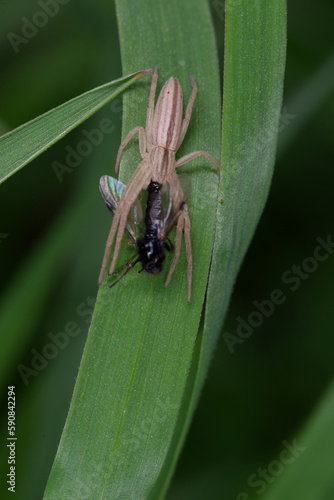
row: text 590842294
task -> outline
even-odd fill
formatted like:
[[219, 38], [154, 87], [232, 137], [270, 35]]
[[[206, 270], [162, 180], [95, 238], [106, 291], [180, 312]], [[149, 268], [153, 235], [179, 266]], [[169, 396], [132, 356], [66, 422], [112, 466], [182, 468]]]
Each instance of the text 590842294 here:
[[7, 437], [8, 443], [7, 442], [8, 452], [8, 459], [9, 471], [7, 474], [8, 491], [15, 492], [16, 479], [15, 472], [16, 450], [16, 446], [15, 425], [15, 386], [9, 386], [8, 389], [8, 439]]

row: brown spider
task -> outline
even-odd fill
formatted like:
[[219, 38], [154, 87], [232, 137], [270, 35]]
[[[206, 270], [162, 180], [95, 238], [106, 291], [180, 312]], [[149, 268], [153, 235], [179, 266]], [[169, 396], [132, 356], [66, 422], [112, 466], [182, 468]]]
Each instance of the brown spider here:
[[141, 190], [146, 189], [151, 181], [161, 184], [169, 183], [174, 197], [173, 201], [176, 207], [181, 207], [176, 223], [175, 254], [170, 266], [167, 278], [164, 286], [167, 286], [179, 258], [181, 246], [182, 235], [184, 231], [188, 269], [188, 291], [187, 298], [189, 303], [191, 293], [192, 271], [192, 257], [190, 231], [191, 227], [186, 200], [176, 170], [180, 166], [199, 156], [203, 156], [210, 160], [220, 172], [220, 164], [207, 151], [196, 151], [188, 154], [176, 161], [175, 155], [183, 140], [188, 128], [194, 103], [198, 89], [193, 77], [190, 76], [192, 90], [183, 121], [183, 100], [181, 87], [177, 79], [172, 77], [166, 82], [161, 91], [155, 107], [154, 105], [158, 76], [158, 71], [156, 66], [152, 78], [146, 122], [146, 130], [141, 125], [133, 128], [120, 145], [116, 161], [115, 170], [117, 174], [124, 149], [135, 134], [139, 133], [139, 150], [142, 158], [141, 162], [130, 179], [115, 211], [112, 224], [106, 245], [99, 278], [99, 285], [102, 281], [103, 277], [114, 238], [117, 232], [116, 242], [112, 260], [109, 271], [109, 276], [113, 273], [131, 206], [136, 200]]

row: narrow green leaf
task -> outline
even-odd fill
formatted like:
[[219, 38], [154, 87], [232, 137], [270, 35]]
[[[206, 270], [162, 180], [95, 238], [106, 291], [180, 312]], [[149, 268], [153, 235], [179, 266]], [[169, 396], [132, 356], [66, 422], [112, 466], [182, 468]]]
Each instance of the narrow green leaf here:
[[296, 140], [301, 134], [306, 126], [312, 119], [316, 112], [320, 109], [333, 93], [334, 83], [334, 53], [332, 52], [314, 72], [287, 100], [286, 107], [297, 119], [292, 121], [291, 125], [283, 129], [279, 139], [279, 146], [278, 150], [279, 154], [283, 154]]
[[[77, 202], [81, 200], [76, 198], [72, 206], [66, 207], [56, 223], [50, 227], [50, 230], [46, 236], [18, 269], [0, 300], [0, 332], [10, 332], [10, 335], [3, 336], [2, 341], [3, 348], [0, 353], [0, 387], [4, 390], [8, 375], [24, 352], [39, 322], [50, 296], [55, 280], [55, 269], [59, 269], [67, 258], [70, 245], [76, 238], [81, 229], [80, 222], [89, 215], [90, 204], [85, 196], [85, 204]], [[16, 313], [20, 309], [20, 314]]]
[[[286, 48], [286, 0], [258, 0], [251, 2], [241, 0], [237, 2], [227, 2], [226, 9], [224, 87], [222, 154], [222, 177], [219, 195], [214, 250], [208, 292], [202, 357], [201, 382], [205, 375], [217, 337], [220, 333], [235, 279], [260, 217], [268, 195], [273, 171], [282, 103]], [[232, 353], [237, 343], [243, 342], [235, 332], [223, 333], [227, 349]]]
[[[212, 263], [210, 273], [204, 324], [198, 335], [189, 377], [192, 382], [187, 399], [183, 405], [183, 427], [179, 425], [179, 449], [182, 444], [192, 417], [217, 339], [221, 330], [236, 276], [261, 214], [268, 194], [274, 165], [279, 121], [282, 102], [286, 44], [286, 0], [274, 0], [269, 7], [265, 0], [258, 0], [251, 3], [244, 0], [239, 2], [226, 4], [225, 47], [222, 158], [222, 173], [218, 199], [217, 222]], [[223, 332], [227, 348], [232, 353], [236, 342], [244, 342], [233, 332], [232, 336]], [[169, 477], [175, 465], [176, 456], [170, 458]], [[168, 486], [166, 473], [165, 491]]]
[[[198, 336], [194, 358], [198, 361], [192, 364], [190, 375], [193, 379], [192, 393], [189, 397], [188, 407], [183, 409], [187, 414], [184, 418], [184, 425], [180, 432], [179, 447], [185, 436], [204, 381], [216, 342], [221, 330], [233, 287], [237, 274], [262, 212], [269, 191], [276, 151], [277, 137], [282, 100], [286, 49], [286, 0], [275, 0], [269, 4], [264, 0], [257, 0], [251, 3], [246, 0], [226, 3], [225, 30], [225, 49], [221, 184], [219, 189], [216, 232], [208, 289], [204, 325]], [[237, 332], [223, 333], [227, 349], [232, 353], [235, 345], [245, 340], [237, 337]]]
[[333, 467], [334, 433], [334, 384], [332, 383], [320, 404], [311, 417], [304, 430], [296, 439], [288, 440], [289, 448], [288, 462], [280, 460], [283, 473], [276, 478], [274, 483], [268, 487], [264, 500], [294, 500], [298, 499], [309, 500], [332, 500], [334, 492]]
[[53, 144], [63, 137], [81, 123], [134, 82], [135, 80], [151, 71], [149, 70], [142, 70], [108, 83], [87, 92], [49, 111], [3, 136], [0, 139], [1, 162], [0, 167], [0, 183], [35, 158]]

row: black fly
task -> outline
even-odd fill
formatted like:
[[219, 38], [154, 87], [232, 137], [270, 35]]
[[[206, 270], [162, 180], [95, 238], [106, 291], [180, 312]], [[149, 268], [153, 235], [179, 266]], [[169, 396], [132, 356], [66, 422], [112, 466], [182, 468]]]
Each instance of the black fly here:
[[[148, 193], [146, 205], [144, 224], [144, 230], [142, 230], [142, 238], [138, 234], [138, 226], [142, 220], [143, 214], [140, 202], [137, 200], [132, 206], [128, 216], [125, 230], [131, 241], [128, 243], [136, 247], [136, 252], [123, 267], [113, 272], [113, 275], [120, 272], [125, 269], [125, 272], [113, 284], [109, 286], [110, 288], [123, 278], [128, 271], [134, 267], [137, 263], [141, 263], [142, 268], [139, 272], [144, 270], [152, 274], [160, 273], [163, 269], [163, 265], [165, 258], [164, 250], [170, 252], [174, 252], [174, 247], [168, 238], [168, 234], [177, 221], [179, 214], [185, 203], [185, 199], [176, 208], [174, 203], [170, 187], [168, 183], [163, 186], [156, 182], [151, 181], [147, 189]], [[119, 181], [109, 176], [104, 176], [100, 178], [99, 187], [101, 195], [108, 209], [114, 214], [117, 206], [126, 188], [126, 186]], [[183, 193], [182, 199], [186, 197]]]

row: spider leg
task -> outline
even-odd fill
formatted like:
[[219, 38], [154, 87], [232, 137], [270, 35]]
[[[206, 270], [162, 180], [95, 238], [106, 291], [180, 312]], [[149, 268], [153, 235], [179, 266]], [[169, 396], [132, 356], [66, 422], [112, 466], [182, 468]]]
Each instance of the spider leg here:
[[188, 162], [200, 156], [204, 156], [206, 158], [214, 164], [218, 170], [218, 171], [220, 175], [220, 164], [212, 155], [205, 151], [195, 151], [184, 156], [178, 160], [176, 162], [176, 168], [187, 163]]
[[174, 256], [170, 265], [168, 274], [165, 282], [164, 287], [167, 287], [169, 283], [179, 258], [180, 254], [182, 236], [184, 224], [184, 220], [182, 215], [181, 212], [178, 218], [175, 241], [175, 247], [174, 245], [175, 251]]
[[192, 273], [192, 260], [191, 237], [190, 235], [191, 231], [191, 225], [187, 206], [186, 204], [183, 210], [184, 222], [184, 232], [186, 251], [187, 260], [188, 264], [187, 277], [188, 290], [187, 295], [187, 302], [190, 302], [191, 295]]
[[115, 171], [117, 174], [119, 167], [120, 163], [124, 150], [130, 141], [137, 132], [139, 135], [139, 148], [141, 156], [143, 157], [146, 152], [146, 137], [144, 128], [140, 126], [137, 126], [130, 131], [122, 142], [119, 148], [116, 161], [115, 167]]
[[122, 240], [126, 225], [128, 215], [132, 204], [132, 200], [130, 198], [130, 201], [125, 202], [124, 208], [123, 209], [118, 220], [118, 228], [115, 246], [113, 256], [108, 275], [112, 275], [115, 267], [120, 248]]
[[182, 123], [179, 138], [177, 145], [176, 150], [177, 151], [183, 141], [189, 125], [191, 117], [192, 111], [192, 110], [197, 93], [198, 89], [194, 79], [191, 75], [190, 78], [191, 84], [192, 86], [192, 90], [187, 106], [185, 114], [185, 117]]
[[149, 98], [149, 104], [147, 112], [146, 123], [146, 128], [147, 148], [149, 152], [152, 145], [152, 128], [154, 113], [155, 102], [155, 98], [158, 76], [158, 69], [155, 65], [153, 74]]
[[117, 233], [116, 243], [110, 268], [109, 275], [113, 272], [120, 248], [121, 242], [126, 225], [127, 219], [131, 206], [137, 198], [141, 190], [146, 188], [150, 182], [151, 172], [144, 160], [138, 167], [132, 176], [128, 184], [116, 209], [106, 245], [101, 268], [98, 283], [101, 284], [107, 264], [110, 252], [116, 233]]
[[116, 210], [114, 215], [113, 220], [110, 231], [108, 237], [104, 253], [103, 259], [99, 276], [98, 283], [100, 285], [103, 279], [104, 274], [109, 256], [110, 251], [113, 241], [115, 235], [118, 227], [120, 214], [119, 216], [119, 210], [120, 204], [119, 204]]
[[192, 270], [192, 261], [191, 240], [190, 235], [191, 225], [189, 217], [187, 205], [185, 204], [183, 209], [178, 218], [175, 242], [175, 254], [171, 263], [166, 281], [163, 287], [167, 287], [168, 285], [177, 263], [180, 255], [182, 235], [183, 231], [185, 236], [186, 252], [188, 264], [188, 277], [187, 281], [188, 285], [187, 300], [189, 303], [191, 296]]
[[151, 175], [151, 170], [144, 160], [138, 167], [132, 176], [124, 192], [115, 212], [113, 221], [106, 245], [99, 278], [99, 285], [102, 281], [103, 277], [108, 260], [112, 244], [117, 231], [116, 242], [112, 261], [110, 266], [109, 275], [113, 273], [120, 248], [121, 242], [125, 229], [128, 215], [132, 204], [134, 203], [142, 189], [146, 189], [150, 181]]

